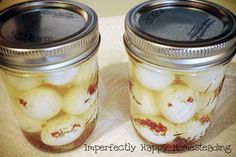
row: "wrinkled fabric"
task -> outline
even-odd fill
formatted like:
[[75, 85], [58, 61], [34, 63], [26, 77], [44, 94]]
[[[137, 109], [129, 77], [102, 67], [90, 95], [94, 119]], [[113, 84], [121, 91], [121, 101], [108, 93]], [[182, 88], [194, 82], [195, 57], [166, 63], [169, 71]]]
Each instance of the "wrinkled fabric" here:
[[[46, 153], [38, 150], [31, 146], [23, 136], [17, 124], [10, 106], [5, 89], [1, 79], [0, 84], [0, 157], [84, 157], [101, 156], [106, 157], [115, 156], [113, 157], [128, 156], [132, 157], [141, 156], [146, 156], [175, 157], [181, 156], [188, 157], [198, 156], [207, 157], [211, 156], [218, 157], [222, 157], [227, 155], [224, 150], [212, 152], [206, 151], [188, 151], [183, 153], [171, 154], [155, 151], [151, 151], [142, 149], [145, 143], [136, 133], [130, 120], [129, 105], [128, 69], [127, 58], [122, 38], [124, 31], [124, 17], [122, 16], [117, 17], [101, 18], [99, 24], [102, 40], [99, 52], [100, 80], [99, 83], [100, 92], [99, 101], [100, 112], [96, 128], [85, 144], [92, 146], [96, 145], [101, 146], [109, 146], [113, 144], [118, 146], [126, 144], [127, 148], [127, 151], [98, 151], [96, 155], [92, 150], [86, 152], [85, 145], [69, 152], [57, 154]], [[227, 75], [216, 113], [215, 114], [213, 123], [206, 136], [199, 143], [206, 145], [217, 146], [229, 146], [232, 151], [228, 156], [236, 157], [236, 106], [236, 63], [230, 63], [227, 69]], [[128, 150], [128, 146], [133, 145], [136, 149], [132, 152]]]

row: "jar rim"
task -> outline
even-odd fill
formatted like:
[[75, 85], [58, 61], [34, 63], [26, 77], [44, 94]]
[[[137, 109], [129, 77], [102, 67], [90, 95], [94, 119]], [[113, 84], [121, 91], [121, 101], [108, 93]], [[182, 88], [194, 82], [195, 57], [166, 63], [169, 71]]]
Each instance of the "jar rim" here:
[[1, 19], [0, 26], [0, 64], [2, 66], [18, 70], [25, 70], [38, 71], [58, 69], [72, 64], [72, 60], [75, 62], [79, 62], [90, 56], [97, 48], [100, 43], [100, 35], [98, 29], [98, 18], [94, 10], [81, 3], [67, 0], [64, 1], [60, 0], [47, 0], [43, 1], [37, 0], [36, 1], [20, 3], [4, 10], [0, 14]]
[[[236, 17], [228, 10], [214, 3], [197, 0], [171, 0], [167, 1], [161, 0], [154, 0], [145, 2], [131, 9], [126, 16], [125, 23], [125, 27], [124, 42], [126, 46], [130, 51], [134, 55], [145, 61], [149, 62], [155, 65], [162, 66], [173, 69], [180, 69], [191, 70], [209, 67], [230, 62], [236, 51]], [[180, 19], [184, 13], [189, 13], [185, 17], [192, 20], [186, 22], [184, 19]], [[189, 30], [193, 35], [194, 39], [190, 38], [187, 33]], [[198, 39], [198, 37], [203, 34], [202, 39]], [[213, 33], [217, 28], [219, 32]], [[162, 31], [166, 29], [166, 33]], [[152, 22], [150, 25], [150, 18]], [[214, 26], [210, 26], [211, 23]]]

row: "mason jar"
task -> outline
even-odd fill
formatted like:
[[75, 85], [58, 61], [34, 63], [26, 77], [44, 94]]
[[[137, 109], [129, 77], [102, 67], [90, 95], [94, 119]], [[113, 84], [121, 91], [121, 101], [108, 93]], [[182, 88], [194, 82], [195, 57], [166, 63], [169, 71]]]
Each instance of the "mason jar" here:
[[187, 0], [183, 1], [179, 0], [154, 0], [145, 2], [131, 9], [127, 15], [125, 21], [125, 30], [124, 41], [129, 57], [130, 81], [130, 106], [132, 123], [138, 134], [144, 139], [152, 144], [167, 148], [168, 151], [179, 151], [193, 144], [205, 135], [211, 124], [225, 77], [226, 67], [236, 53], [236, 18], [230, 11], [216, 4], [209, 2], [197, 0]]
[[100, 42], [100, 37], [98, 29], [98, 19], [96, 13], [89, 7], [80, 3], [70, 1], [48, 0], [43, 1], [37, 0], [36, 1], [21, 3], [13, 6], [1, 12], [0, 17], [1, 21], [0, 26], [0, 58], [1, 76], [8, 91], [14, 113], [21, 129], [25, 137], [32, 145], [41, 150], [52, 152], [60, 152], [69, 150], [77, 147], [83, 144], [92, 132], [96, 123], [98, 112], [97, 98], [98, 94], [98, 73], [97, 52]]

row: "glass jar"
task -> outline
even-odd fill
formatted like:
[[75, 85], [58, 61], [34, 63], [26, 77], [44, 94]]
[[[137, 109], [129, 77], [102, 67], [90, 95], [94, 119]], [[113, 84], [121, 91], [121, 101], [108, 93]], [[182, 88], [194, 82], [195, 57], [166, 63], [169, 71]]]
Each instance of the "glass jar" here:
[[24, 135], [29, 142], [38, 149], [51, 152], [60, 152], [69, 150], [77, 147], [83, 144], [92, 132], [96, 123], [98, 112], [97, 98], [98, 96], [98, 73], [97, 52], [100, 41], [100, 36], [98, 30], [98, 19], [96, 13], [90, 8], [80, 3], [65, 1], [52, 0], [42, 1], [36, 1], [18, 4], [1, 12], [0, 16], [1, 20], [0, 28], [1, 32], [0, 41], [0, 59], [1, 75], [8, 90], [13, 110]]
[[172, 0], [169, 1], [159, 0], [145, 2], [137, 6], [130, 10], [126, 17], [124, 41], [129, 57], [130, 81], [130, 107], [133, 126], [141, 137], [152, 144], [167, 148], [168, 151], [183, 151], [187, 146], [191, 146], [205, 135], [211, 124], [221, 90], [224, 82], [226, 66], [234, 56], [236, 49], [236, 19], [234, 15], [226, 9], [213, 3], [196, 0], [188, 0], [184, 1]]

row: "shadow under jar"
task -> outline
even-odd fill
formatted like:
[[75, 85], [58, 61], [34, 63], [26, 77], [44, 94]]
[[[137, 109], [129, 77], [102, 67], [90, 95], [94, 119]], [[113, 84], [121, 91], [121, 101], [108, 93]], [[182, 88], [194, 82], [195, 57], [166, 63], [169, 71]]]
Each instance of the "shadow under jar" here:
[[142, 3], [130, 10], [126, 17], [124, 41], [129, 56], [130, 78], [130, 100], [131, 116], [134, 127], [140, 136], [147, 141], [160, 146], [166, 147], [168, 151], [172, 152], [181, 151], [188, 146], [192, 145], [205, 135], [211, 124], [213, 116], [222, 87], [224, 82], [226, 66], [235, 54], [236, 44], [236, 22], [235, 17], [231, 12], [224, 8], [213, 3], [204, 1], [192, 0], [181, 1], [175, 0], [163, 1], [165, 0], [155, 0]]
[[12, 108], [24, 135], [31, 144], [41, 150], [52, 152], [60, 152], [69, 150], [82, 145], [91, 133], [95, 126], [98, 113], [97, 99], [98, 91], [98, 75], [97, 52], [100, 42], [100, 36], [98, 30], [98, 19], [96, 13], [90, 8], [80, 3], [69, 1], [47, 0], [45, 1], [36, 1], [18, 4], [1, 12], [0, 17], [1, 21], [0, 26], [0, 59], [1, 75], [9, 92], [9, 96], [11, 100]]

